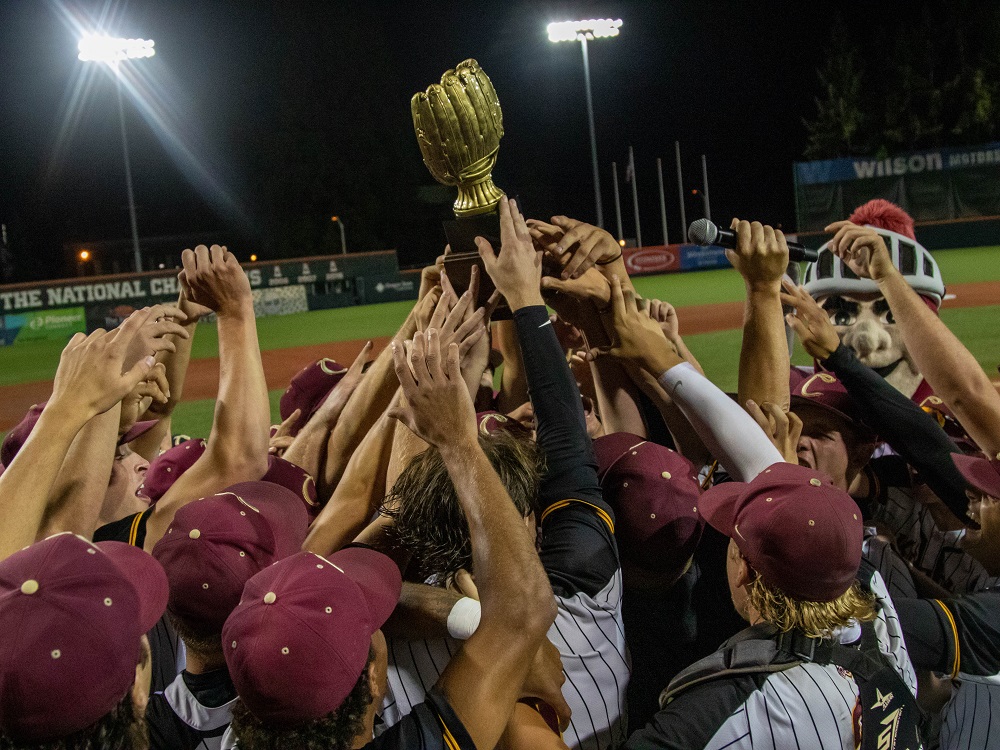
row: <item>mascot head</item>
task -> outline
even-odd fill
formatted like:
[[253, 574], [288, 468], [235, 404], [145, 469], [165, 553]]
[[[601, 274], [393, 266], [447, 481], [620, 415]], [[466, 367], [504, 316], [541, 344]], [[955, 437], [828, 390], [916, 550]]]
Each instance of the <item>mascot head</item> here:
[[[890, 310], [876, 283], [868, 279], [860, 279], [838, 258], [832, 253], [827, 242], [819, 250], [818, 260], [807, 267], [804, 278], [804, 288], [828, 313], [844, 344], [854, 350], [860, 360], [880, 373], [895, 387], [909, 397], [913, 396], [922, 382], [922, 376], [916, 371], [897, 330]], [[877, 198], [856, 209], [849, 220], [855, 224], [872, 226], [882, 236], [894, 263], [911, 286], [935, 312], [940, 307], [945, 291], [939, 268], [931, 254], [915, 240], [913, 220], [905, 211], [888, 201]]]

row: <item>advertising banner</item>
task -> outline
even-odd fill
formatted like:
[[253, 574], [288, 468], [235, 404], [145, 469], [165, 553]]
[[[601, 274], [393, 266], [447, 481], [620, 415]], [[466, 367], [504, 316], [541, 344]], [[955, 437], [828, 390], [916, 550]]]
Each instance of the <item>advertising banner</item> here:
[[680, 246], [680, 267], [682, 271], [711, 269], [718, 268], [727, 268], [732, 267], [725, 254], [725, 248], [713, 245], [704, 246], [685, 244]]
[[76, 333], [85, 331], [86, 327], [85, 312], [83, 306], [49, 311], [37, 311], [2, 316], [3, 322], [3, 346], [21, 341], [54, 340], [67, 340]]
[[674, 245], [645, 246], [640, 248], [630, 247], [623, 248], [622, 252], [627, 271], [631, 275], [639, 275], [672, 272], [680, 270], [680, 245]]
[[1000, 166], [1000, 141], [979, 146], [957, 148], [944, 148], [925, 151], [910, 152], [887, 158], [845, 158], [818, 161], [796, 162], [794, 166], [796, 180], [799, 185], [828, 184], [848, 181], [919, 174], [926, 172], [936, 172], [988, 165]]

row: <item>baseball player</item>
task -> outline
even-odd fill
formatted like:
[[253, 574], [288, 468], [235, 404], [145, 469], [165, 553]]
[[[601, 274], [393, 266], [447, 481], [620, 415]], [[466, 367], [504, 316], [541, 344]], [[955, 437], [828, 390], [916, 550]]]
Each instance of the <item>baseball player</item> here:
[[[554, 333], [539, 290], [541, 270], [526, 227], [515, 207], [501, 202], [502, 251], [497, 257], [485, 240], [479, 247], [488, 272], [512, 309], [536, 424], [537, 442], [545, 457], [545, 471], [538, 490], [539, 554], [554, 593], [558, 613], [548, 636], [559, 652], [567, 680], [563, 692], [573, 718], [563, 738], [568, 746], [591, 749], [614, 747], [624, 740], [625, 700], [630, 670], [621, 617], [622, 580], [614, 536], [615, 514], [602, 496], [579, 392]], [[449, 569], [439, 568], [427, 571], [441, 578], [470, 564], [454, 494], [442, 488], [431, 503], [419, 503], [420, 496], [441, 487], [411, 468], [415, 483], [405, 471], [389, 499], [399, 501], [396, 522], [417, 559], [430, 560], [431, 548], [439, 539], [450, 554]], [[421, 699], [459, 644], [450, 639], [417, 645], [402, 641], [389, 643], [394, 666], [382, 718], [391, 725]], [[518, 507], [530, 528], [536, 527], [530, 502]], [[526, 473], [527, 466], [512, 466], [504, 472], [513, 478]], [[472, 570], [478, 583], [482, 571]], [[445, 529], [437, 519], [446, 517]], [[504, 423], [494, 417], [489, 424]]]
[[[366, 547], [348, 547], [325, 558], [304, 551], [264, 570], [248, 582], [241, 602], [222, 630], [226, 659], [240, 698], [234, 710], [231, 738], [243, 750], [299, 745], [305, 732], [317, 746], [464, 748], [495, 747], [523, 690], [525, 678], [555, 614], [549, 585], [537, 555], [505, 489], [478, 444], [472, 402], [461, 374], [457, 344], [442, 355], [435, 330], [415, 336], [408, 365], [401, 345], [394, 347], [395, 368], [409, 407], [392, 412], [442, 456], [469, 524], [469, 531], [483, 605], [481, 626], [463, 645], [422, 702], [397, 724], [372, 740], [375, 715], [386, 680], [386, 648], [380, 628], [395, 607], [401, 584], [400, 571], [388, 557]], [[558, 667], [548, 679], [558, 696]]]

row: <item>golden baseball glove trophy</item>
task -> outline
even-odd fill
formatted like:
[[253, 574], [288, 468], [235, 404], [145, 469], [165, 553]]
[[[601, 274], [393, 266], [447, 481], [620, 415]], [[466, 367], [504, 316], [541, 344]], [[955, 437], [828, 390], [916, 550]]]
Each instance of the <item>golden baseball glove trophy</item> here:
[[[442, 184], [457, 187], [458, 195], [453, 205], [455, 220], [443, 222], [452, 253], [447, 256], [445, 267], [452, 284], [459, 293], [468, 287], [473, 264], [480, 267], [480, 285], [477, 303], [483, 304], [494, 289], [492, 281], [483, 269], [474, 238], [481, 235], [491, 242], [496, 251], [500, 251], [500, 232], [497, 205], [505, 195], [493, 182], [491, 174], [496, 162], [500, 139], [503, 135], [502, 111], [493, 85], [476, 60], [468, 59], [443, 74], [440, 82], [411, 97], [411, 111], [416, 135], [424, 163], [434, 178]], [[510, 318], [510, 310], [504, 302], [493, 314], [493, 319]]]
[[460, 218], [493, 212], [504, 193], [493, 182], [491, 173], [496, 161], [500, 140], [504, 134], [500, 104], [490, 79], [475, 60], [469, 59], [442, 74], [441, 83], [429, 86], [425, 92], [418, 92], [411, 98], [411, 111], [417, 138], [424, 162], [434, 178], [440, 183], [458, 188], [458, 196], [453, 205], [455, 215]]

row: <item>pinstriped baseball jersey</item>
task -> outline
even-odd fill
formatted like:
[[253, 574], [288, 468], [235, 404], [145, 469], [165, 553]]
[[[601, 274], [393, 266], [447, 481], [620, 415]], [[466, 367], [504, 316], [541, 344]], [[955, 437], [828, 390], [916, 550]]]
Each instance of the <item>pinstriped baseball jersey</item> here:
[[[231, 721], [232, 708], [236, 700], [236, 691], [224, 669], [202, 675], [179, 674], [165, 690], [152, 695], [147, 710], [147, 720], [149, 725], [150, 747], [154, 750], [221, 750], [224, 735]], [[190, 680], [195, 687], [188, 685]]]
[[[859, 724], [861, 713], [858, 687], [850, 673], [833, 665], [805, 663], [780, 672], [731, 676], [708, 681], [685, 691], [658, 713], [651, 724], [631, 737], [626, 746], [630, 750], [649, 750], [654, 748], [725, 750], [855, 750], [860, 737]], [[880, 650], [887, 655], [907, 685], [916, 693], [916, 678], [904, 644], [896, 615], [881, 577], [875, 572], [869, 586], [877, 601], [878, 617], [874, 623]], [[860, 637], [860, 626], [855, 625], [838, 634], [842, 643], [855, 643]]]
[[862, 555], [880, 574], [885, 584], [891, 598], [917, 598], [917, 591], [911, 573], [905, 562], [893, 548], [888, 540], [878, 537], [875, 527], [866, 527], [864, 531], [864, 538], [862, 548]]
[[[564, 501], [544, 512], [540, 556], [556, 597], [557, 616], [547, 636], [560, 652], [566, 679], [562, 694], [572, 710], [571, 724], [563, 738], [568, 746], [585, 750], [601, 750], [617, 747], [625, 740], [625, 704], [630, 668], [621, 615], [622, 585], [610, 510], [599, 503]], [[452, 639], [443, 638], [425, 641], [389, 640], [389, 689], [380, 716], [390, 727], [422, 700], [460, 644]]]
[[[625, 739], [624, 714], [625, 693], [629, 677], [629, 664], [621, 618], [621, 575], [617, 573], [607, 586], [593, 597], [579, 593], [570, 598], [556, 597], [558, 615], [547, 635], [560, 653], [566, 678], [563, 694], [573, 713], [570, 726], [564, 734], [564, 741], [571, 747], [599, 750], [616, 747]], [[423, 700], [462, 643], [450, 638], [412, 641], [388, 638], [389, 660], [389, 688], [380, 713], [386, 726], [392, 726]]]
[[940, 737], [940, 750], [964, 750], [972, 748], [979, 750], [1000, 750], [1000, 676], [986, 677], [976, 677], [960, 674], [952, 697], [945, 708]]

